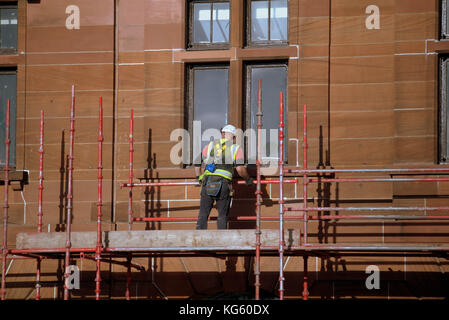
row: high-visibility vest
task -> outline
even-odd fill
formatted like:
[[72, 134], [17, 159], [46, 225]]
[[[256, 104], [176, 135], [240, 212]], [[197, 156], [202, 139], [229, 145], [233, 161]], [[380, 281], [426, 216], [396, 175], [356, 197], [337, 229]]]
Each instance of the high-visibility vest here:
[[208, 146], [206, 164], [214, 163], [216, 167], [215, 172], [209, 172], [207, 169], [203, 175], [214, 175], [223, 177], [229, 180], [232, 180], [233, 172], [237, 153], [239, 146], [235, 144], [230, 144], [232, 143], [229, 139], [222, 138], [219, 140], [211, 141]]

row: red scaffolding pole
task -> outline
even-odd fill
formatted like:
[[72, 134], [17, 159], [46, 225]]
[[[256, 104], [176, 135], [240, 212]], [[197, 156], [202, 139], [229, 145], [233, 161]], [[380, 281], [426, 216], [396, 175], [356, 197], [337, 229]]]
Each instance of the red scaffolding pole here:
[[[307, 152], [308, 148], [307, 139], [307, 107], [304, 103], [303, 110], [303, 169], [307, 171]], [[307, 255], [303, 256], [304, 261], [303, 276], [303, 292], [302, 292], [304, 300], [308, 300], [308, 294], [309, 296], [308, 287], [307, 279], [308, 281], [307, 269]], [[307, 173], [303, 173], [303, 208], [307, 210], [307, 198], [308, 178]], [[303, 237], [304, 241], [304, 245], [308, 245], [308, 215], [307, 211], [304, 211], [304, 218], [303, 222], [304, 226], [304, 233]]]
[[[120, 184], [120, 188], [126, 188], [147, 187], [161, 187], [184, 186], [197, 186], [199, 181], [192, 181], [190, 182], [153, 182], [131, 183], [124, 183]], [[281, 180], [277, 179], [267, 180], [262, 179], [259, 184], [279, 184]], [[293, 179], [284, 179], [284, 183], [298, 183], [299, 179], [295, 178]], [[246, 184], [245, 180], [237, 180], [237, 184]], [[254, 180], [254, 183], [258, 184], [259, 180]]]
[[103, 143], [104, 139], [103, 134], [103, 110], [102, 97], [100, 97], [99, 102], [99, 117], [98, 140], [98, 191], [97, 214], [97, 234], [96, 253], [95, 257], [96, 263], [96, 279], [95, 277], [96, 287], [95, 292], [96, 296], [96, 300], [100, 300], [101, 286], [101, 263], [102, 241], [101, 221], [102, 213], [102, 183], [103, 177], [102, 173], [103, 169]]
[[39, 171], [38, 204], [38, 232], [42, 232], [42, 228], [43, 206], [43, 175], [44, 153], [44, 113], [41, 109], [40, 131], [40, 136], [39, 159]]
[[332, 182], [427, 182], [431, 181], [435, 182], [442, 181], [449, 181], [449, 178], [309, 178], [309, 182], [327, 183]]
[[131, 277], [131, 266], [132, 256], [130, 252], [127, 256], [126, 264], [127, 268], [127, 274], [126, 289], [125, 294], [126, 300], [130, 300], [131, 296], [130, 295]]
[[283, 177], [284, 163], [284, 115], [283, 94], [284, 93], [280, 92], [280, 107], [279, 138], [279, 178], [280, 182], [279, 209], [279, 250], [279, 294], [280, 300], [284, 300], [284, 280], [285, 280], [283, 271], [284, 267], [283, 258], [284, 260], [284, 206], [283, 185], [284, 181]]
[[[324, 216], [309, 216], [308, 220], [322, 220], [355, 219], [362, 219], [377, 220], [381, 219], [390, 220], [449, 220], [449, 215], [409, 215], [408, 216], [402, 215], [326, 215]], [[197, 217], [190, 216], [192, 217], [137, 217], [133, 218], [133, 221], [140, 222], [192, 222], [197, 220]], [[253, 221], [257, 219], [257, 216], [238, 216], [234, 217], [228, 217], [229, 221]], [[304, 215], [285, 216], [284, 214], [283, 220], [289, 220], [304, 221]], [[265, 216], [260, 218], [263, 221], [275, 221], [279, 222], [279, 216]], [[217, 220], [217, 217], [209, 217], [209, 221], [213, 221]], [[285, 211], [293, 211], [291, 210], [286, 210], [289, 208], [284, 208]]]
[[69, 290], [67, 281], [69, 277], [70, 254], [71, 244], [71, 223], [73, 207], [73, 167], [74, 151], [75, 117], [75, 87], [73, 84], [72, 89], [72, 97], [70, 117], [70, 143], [69, 147], [68, 168], [68, 180], [67, 203], [67, 210], [66, 233], [66, 251], [65, 255], [64, 294], [64, 300], [69, 300]]
[[[131, 185], [133, 184], [133, 156], [134, 148], [133, 127], [133, 109], [131, 109], [129, 125], [129, 171], [128, 184]], [[133, 202], [132, 188], [129, 189], [128, 198], [128, 230], [131, 231], [132, 219], [133, 210], [132, 209], [132, 200]]]
[[260, 228], [261, 206], [261, 171], [260, 173], [261, 159], [260, 147], [261, 141], [262, 117], [262, 81], [263, 80], [259, 79], [258, 84], [258, 109], [256, 114], [257, 118], [257, 144], [256, 165], [256, 169], [257, 181], [255, 194], [256, 196], [256, 253], [256, 264], [254, 273], [255, 275], [255, 299], [258, 300], [260, 299], [260, 262], [261, 232]]
[[[44, 113], [41, 109], [40, 132], [40, 136], [39, 159], [39, 176], [38, 199], [38, 232], [42, 232], [43, 203], [43, 172], [44, 150]], [[36, 260], [37, 265], [36, 276], [36, 294], [35, 299], [40, 301], [40, 292], [41, 284], [40, 286], [41, 266], [41, 259], [39, 256]]]
[[[128, 184], [133, 185], [133, 161], [134, 145], [133, 128], [134, 124], [133, 109], [131, 109], [129, 127], [129, 175]], [[131, 274], [131, 270], [132, 254], [130, 253], [127, 257], [127, 273], [126, 290], [125, 295], [127, 300], [130, 300], [130, 294]], [[130, 188], [128, 195], [128, 230], [131, 231], [133, 219], [132, 214], [133, 214], [132, 203], [133, 199], [132, 188]]]
[[[307, 152], [308, 148], [307, 139], [307, 108], [305, 104], [304, 103], [303, 112], [303, 141], [302, 145], [303, 149], [303, 166], [304, 170], [307, 170]], [[307, 207], [307, 193], [308, 179], [307, 172], [303, 172], [303, 209], [305, 210]], [[307, 226], [308, 228], [307, 219], [307, 213], [308, 212], [304, 211], [304, 233], [303, 238], [304, 244], [308, 244], [308, 231]]]
[[6, 111], [5, 138], [5, 156], [4, 179], [4, 202], [3, 209], [4, 207], [3, 226], [3, 235], [2, 258], [2, 268], [1, 291], [0, 295], [2, 300], [6, 300], [6, 264], [8, 252], [7, 243], [8, 212], [9, 206], [9, 196], [8, 192], [9, 186], [9, 172], [10, 142], [10, 101], [8, 98], [7, 103]]
[[[198, 184], [197, 180], [193, 182], [160, 182], [138, 183], [123, 183], [121, 184], [121, 188], [125, 187], [129, 188], [140, 187], [150, 187], [173, 186], [190, 186], [188, 185], [197, 186]], [[267, 180], [262, 179], [259, 184], [279, 184], [280, 180], [279, 179]], [[298, 183], [299, 179], [295, 178], [291, 179], [285, 179], [284, 178], [283, 183]], [[246, 184], [247, 183], [243, 180], [237, 180], [236, 183], [240, 185]], [[253, 182], [257, 184], [260, 180], [256, 180]]]
[[309, 295], [308, 286], [308, 255], [304, 255], [303, 258], [303, 290], [302, 294], [303, 296], [303, 300], [308, 300]]
[[361, 169], [362, 168], [356, 169], [286, 169], [285, 172], [288, 173], [311, 174], [315, 173], [319, 174], [332, 173], [410, 173], [449, 173], [449, 168], [447, 167], [445, 168], [383, 168]]
[[449, 206], [443, 206], [441, 207], [303, 207], [290, 207], [286, 208], [286, 211], [306, 211], [304, 212], [311, 211], [449, 211]]

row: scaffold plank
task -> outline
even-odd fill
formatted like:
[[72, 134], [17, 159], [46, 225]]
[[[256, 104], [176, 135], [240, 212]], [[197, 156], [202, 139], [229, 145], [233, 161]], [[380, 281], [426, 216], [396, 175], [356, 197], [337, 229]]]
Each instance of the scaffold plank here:
[[[238, 249], [243, 247], [248, 248], [254, 247], [256, 238], [255, 230], [251, 229], [240, 229], [236, 230], [161, 230], [139, 231], [103, 231], [102, 236], [103, 248], [156, 248], [167, 247], [186, 248], [195, 247], [202, 248], [213, 247], [215, 248], [222, 247], [227, 249], [232, 248]], [[57, 232], [50, 232], [46, 233], [17, 233], [16, 244], [17, 249], [24, 249], [63, 248], [65, 244], [65, 233]], [[71, 243], [71, 248], [95, 248], [97, 239], [97, 232], [72, 232]], [[279, 230], [263, 229], [261, 235], [261, 246], [277, 246], [279, 242]], [[284, 234], [285, 242], [287, 247], [299, 245], [299, 230], [293, 229], [285, 229]]]

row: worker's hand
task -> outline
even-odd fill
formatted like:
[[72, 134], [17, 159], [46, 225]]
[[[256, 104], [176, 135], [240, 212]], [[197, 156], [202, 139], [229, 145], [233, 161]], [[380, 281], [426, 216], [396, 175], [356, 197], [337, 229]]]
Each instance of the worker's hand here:
[[252, 186], [254, 185], [254, 181], [253, 178], [249, 177], [245, 180], [246, 185], [248, 186]]
[[198, 183], [194, 185], [196, 186], [194, 187], [200, 187], [202, 184], [202, 180], [200, 176], [196, 177]]

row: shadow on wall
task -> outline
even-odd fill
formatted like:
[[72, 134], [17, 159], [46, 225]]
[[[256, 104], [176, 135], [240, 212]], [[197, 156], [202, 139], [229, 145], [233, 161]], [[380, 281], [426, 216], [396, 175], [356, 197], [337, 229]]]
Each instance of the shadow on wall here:
[[[148, 218], [161, 217], [161, 198], [160, 187], [146, 187], [144, 192], [145, 198], [145, 212], [144, 216]], [[142, 182], [155, 182], [159, 181], [159, 175], [157, 172], [155, 177], [154, 175], [154, 171], [157, 167], [156, 153], [152, 153], [152, 130], [151, 127], [148, 131], [147, 159], [147, 168], [144, 173], [144, 177]], [[146, 222], [145, 230], [161, 230], [161, 222]]]
[[[405, 280], [403, 272], [390, 270], [380, 273], [380, 288], [371, 290], [366, 288], [365, 283], [367, 276], [366, 272], [337, 270], [334, 263], [334, 271], [320, 272], [309, 272], [309, 283], [310, 299], [325, 299], [323, 300], [370, 298], [387, 299], [408, 297], [412, 299], [440, 299], [449, 300], [449, 279], [445, 274], [438, 272], [408, 272]], [[162, 299], [166, 296], [170, 299], [211, 300], [245, 300], [254, 298], [254, 287], [250, 286], [242, 292], [240, 283], [245, 282], [247, 277], [246, 272], [234, 272], [232, 282], [228, 283], [226, 292], [220, 284], [222, 273], [216, 272], [193, 272], [187, 275], [183, 272], [169, 272], [157, 273], [155, 280], [156, 286], [152, 285], [151, 276], [151, 269], [147, 272], [132, 272], [132, 280], [130, 286], [131, 299]], [[125, 299], [126, 283], [126, 268], [121, 272], [102, 272], [101, 299]], [[92, 270], [81, 270], [80, 290], [71, 290], [71, 299], [95, 299], [95, 280], [96, 272]], [[261, 278], [261, 297], [265, 300], [279, 299], [276, 285], [279, 274], [275, 272], [264, 272]], [[8, 283], [8, 290], [19, 290], [32, 299], [33, 295], [28, 289], [34, 286], [34, 272], [26, 273], [11, 273], [10, 277], [16, 277], [16, 281]], [[300, 285], [302, 278], [302, 272], [285, 272], [285, 298], [300, 299], [302, 289]], [[63, 281], [41, 281], [42, 288], [41, 292], [47, 293], [41, 299], [62, 299], [57, 293], [62, 287]], [[55, 273], [42, 272], [42, 276], [48, 279], [54, 277]], [[395, 262], [390, 260], [384, 263], [394, 266]], [[195, 283], [195, 289], [191, 286], [190, 282]], [[403, 261], [397, 261], [398, 266]]]

